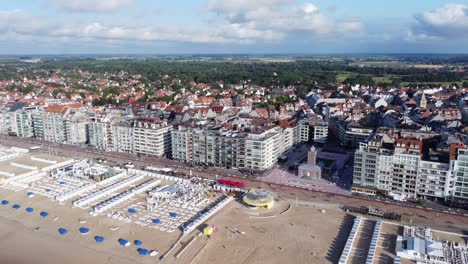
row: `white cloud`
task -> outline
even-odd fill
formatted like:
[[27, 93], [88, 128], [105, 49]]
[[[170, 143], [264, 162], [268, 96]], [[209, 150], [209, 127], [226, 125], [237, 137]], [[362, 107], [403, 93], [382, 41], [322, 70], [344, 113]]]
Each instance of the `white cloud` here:
[[289, 34], [300, 32], [306, 36], [327, 37], [340, 35], [340, 36], [361, 31], [364, 28], [362, 22], [356, 18], [346, 18], [342, 20], [333, 19], [327, 16], [318, 9], [314, 4], [307, 2], [302, 4], [294, 0], [226, 0], [222, 1], [216, 0], [210, 0], [207, 4], [208, 10], [217, 15], [226, 29], [235, 29], [235, 32], [243, 33], [238, 36], [250, 41], [260, 40], [275, 41], [287, 38]]
[[0, 36], [4, 36], [8, 35], [10, 39], [22, 39], [32, 37], [39, 39], [49, 38], [50, 42], [62, 39], [73, 40], [83, 40], [88, 41], [92, 40], [107, 41], [128, 41], [132, 42], [145, 41], [169, 41], [193, 43], [230, 43], [237, 42], [243, 35], [254, 34], [251, 32], [244, 32], [232, 29], [238, 33], [232, 33], [228, 36], [225, 32], [218, 30], [206, 30], [201, 34], [199, 28], [183, 27], [173, 27], [166, 25], [159, 25], [151, 26], [132, 24], [127, 23], [123, 24], [98, 22], [98, 21], [87, 23], [57, 20], [51, 17], [35, 17], [21, 11], [0, 11]]
[[53, 3], [58, 5], [65, 10], [83, 12], [106, 12], [111, 11], [128, 6], [136, 2], [138, 0], [51, 0]]
[[468, 5], [462, 4], [447, 4], [435, 10], [425, 12], [416, 16], [416, 22], [408, 35], [411, 40], [415, 40], [419, 39], [423, 40], [438, 39], [468, 38]]
[[[174, 42], [185, 43], [212, 44], [261, 44], [265, 42], [286, 43], [299, 38], [303, 41], [312, 38], [316, 40], [333, 40], [362, 30], [362, 23], [359, 19], [351, 18], [335, 19], [327, 16], [311, 3], [299, 3], [294, 0], [235, 0], [217, 1], [213, 0], [207, 4], [210, 15], [217, 14], [212, 21], [199, 24], [175, 26], [170, 22], [154, 24], [144, 23], [140, 20], [122, 19], [118, 21], [108, 17], [103, 17], [86, 21], [79, 21], [81, 15], [68, 17], [64, 16], [34, 16], [22, 11], [0, 11], [0, 37], [8, 36], [13, 43], [15, 39], [39, 39], [56, 43], [68, 42], [97, 42], [103, 45], [121, 43], [130, 44]], [[139, 0], [118, 0], [108, 1], [86, 0], [61, 0], [61, 7], [84, 11], [104, 11], [111, 10]], [[60, 0], [47, 0], [56, 3]]]
[[317, 12], [318, 10], [318, 8], [314, 5], [311, 3], [305, 3], [303, 6], [303, 8], [304, 12], [308, 14]]

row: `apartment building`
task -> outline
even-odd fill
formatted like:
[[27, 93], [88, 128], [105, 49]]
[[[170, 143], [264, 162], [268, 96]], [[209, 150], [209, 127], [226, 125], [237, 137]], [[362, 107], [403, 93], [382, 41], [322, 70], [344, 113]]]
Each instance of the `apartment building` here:
[[[211, 128], [195, 128], [179, 126], [172, 131], [172, 158], [179, 161], [201, 164], [228, 169], [236, 169], [256, 172], [260, 171], [264, 171], [272, 167], [277, 162], [278, 156], [284, 151], [284, 145], [282, 129], [280, 127], [264, 130], [253, 130], [246, 132], [227, 130], [219, 127]], [[294, 132], [288, 130], [288, 135]]]
[[[169, 157], [171, 156], [171, 147], [172, 141], [171, 134], [172, 126], [170, 126], [156, 117], [143, 117], [135, 119], [124, 121], [103, 127], [105, 125], [93, 125], [92, 128], [96, 130], [92, 133], [101, 134], [105, 134], [111, 137], [111, 142], [106, 143], [102, 142], [97, 142], [94, 144], [108, 144], [108, 147], [114, 151], [119, 152], [123, 152], [148, 156]], [[111, 133], [107, 133], [110, 129]]]
[[87, 127], [90, 122], [88, 116], [82, 112], [78, 111], [71, 110], [71, 111], [67, 113], [64, 117], [64, 125], [65, 143], [75, 145], [84, 145], [88, 142], [88, 138]]
[[[361, 143], [355, 153], [352, 191], [374, 195], [378, 192], [392, 196], [397, 199], [420, 198], [443, 201], [450, 199], [464, 200], [468, 198], [467, 180], [468, 176], [468, 149], [465, 144], [455, 145], [459, 147], [454, 150], [454, 145], [442, 138], [440, 134], [380, 128], [374, 136], [365, 143]], [[453, 153], [449, 156], [448, 145]]]
[[111, 127], [112, 133], [112, 151], [119, 152], [130, 153], [134, 153], [134, 138], [132, 125], [132, 121], [124, 121], [116, 124]]
[[29, 138], [34, 136], [34, 132], [33, 115], [38, 111], [38, 107], [24, 107], [19, 111], [15, 111], [14, 114], [14, 123], [13, 125], [16, 136], [21, 137], [25, 137]]
[[158, 117], [143, 117], [134, 120], [133, 125], [134, 153], [137, 154], [149, 156], [170, 157], [171, 155], [171, 146], [172, 142], [171, 135], [172, 126], [168, 126], [166, 122], [161, 121]]
[[93, 117], [87, 127], [88, 134], [89, 138], [89, 145], [90, 145], [96, 148], [110, 150], [112, 149], [112, 130], [111, 123], [106, 121], [103, 117]]
[[354, 121], [348, 122], [340, 118], [331, 118], [330, 123], [330, 131], [339, 139], [340, 145], [350, 147], [356, 147], [360, 144], [358, 143], [367, 141], [372, 134], [374, 129], [362, 127], [359, 123]]
[[108, 150], [113, 150], [112, 127], [119, 122], [123, 121], [123, 113], [119, 110], [111, 110], [110, 112], [102, 114], [92, 117], [87, 127], [88, 134], [89, 140], [89, 145], [98, 148]]
[[468, 146], [464, 144], [460, 144], [456, 145], [452, 145], [451, 149], [454, 153], [453, 157], [451, 154], [451, 162], [450, 167], [454, 182], [454, 187], [453, 191], [452, 200], [457, 203], [468, 205]]
[[0, 134], [7, 134], [14, 135], [20, 137], [34, 137], [33, 128], [33, 114], [37, 111], [37, 107], [33, 106], [32, 107], [26, 106], [24, 103], [16, 102], [7, 104], [4, 108], [0, 110]]
[[64, 117], [67, 112], [68, 114], [69, 108], [66, 106], [54, 105], [48, 107], [44, 110], [40, 112], [36, 118], [38, 124], [43, 126], [37, 130], [42, 131], [42, 136], [44, 140], [49, 141], [61, 143], [66, 143], [66, 135]]
[[245, 139], [245, 169], [252, 171], [264, 171], [272, 167], [277, 161], [280, 154], [284, 151], [283, 142], [283, 137], [281, 128], [277, 127], [264, 131], [255, 131], [248, 134]]

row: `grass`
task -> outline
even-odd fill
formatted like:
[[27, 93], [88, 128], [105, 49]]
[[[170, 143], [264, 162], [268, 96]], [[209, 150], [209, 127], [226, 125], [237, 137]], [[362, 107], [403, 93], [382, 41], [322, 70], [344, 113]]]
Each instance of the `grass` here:
[[[387, 74], [383, 76], [373, 76], [369, 75], [367, 76], [371, 76], [373, 80], [377, 83], [392, 83], [392, 78], [394, 78], [396, 76], [394, 75]], [[336, 78], [338, 83], [343, 83], [347, 78], [358, 75], [359, 74], [348, 72], [338, 72]]]
[[385, 74], [387, 75], [381, 76], [372, 77], [372, 79], [373, 79], [375, 83], [392, 83], [393, 80], [391, 79], [395, 77], [395, 75], [391, 75]]
[[461, 80], [463, 81], [449, 82], [401, 82], [401, 86], [407, 86], [411, 84], [435, 84], [443, 86], [447, 86], [452, 84], [454, 83], [458, 84], [459, 87], [461, 87], [464, 81], [467, 81], [465, 80]]
[[[437, 84], [443, 86], [447, 86], [453, 83], [457, 83], [460, 87], [462, 86], [463, 82], [468, 81], [468, 80], [460, 80], [462, 81], [450, 82], [401, 82], [400, 86], [407, 86], [411, 84], [418, 84], [422, 83], [426, 84]], [[400, 77], [401, 76], [389, 74], [386, 74], [382, 76], [371, 76], [374, 81], [376, 84], [381, 83], [392, 83], [392, 79]], [[342, 83], [348, 78], [359, 74], [355, 73], [349, 72], [338, 72], [336, 78], [336, 79], [338, 83]]]

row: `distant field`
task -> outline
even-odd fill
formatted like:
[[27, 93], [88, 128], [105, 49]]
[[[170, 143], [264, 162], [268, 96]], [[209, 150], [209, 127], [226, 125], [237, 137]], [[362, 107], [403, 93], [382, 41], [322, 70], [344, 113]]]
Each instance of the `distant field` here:
[[401, 82], [401, 86], [407, 86], [411, 84], [416, 84], [420, 83], [429, 84], [435, 84], [443, 86], [447, 86], [452, 84], [455, 83], [459, 86], [463, 86], [462, 85], [464, 81], [457, 81], [455, 82]]
[[406, 67], [425, 68], [427, 69], [432, 68], [437, 69], [445, 67], [447, 65], [437, 64], [415, 64], [398, 62], [390, 61], [369, 61], [367, 62], [358, 62], [354, 63], [355, 65], [374, 66], [402, 67]]
[[[394, 75], [387, 74], [383, 76], [371, 76], [373, 80], [377, 83], [392, 83], [392, 78], [397, 76]], [[336, 78], [337, 80], [337, 82], [341, 83], [345, 81], [348, 78], [359, 74], [347, 72], [340, 72], [342, 73], [338, 73]]]
[[392, 78], [396, 76], [394, 75], [383, 75], [385, 76], [377, 77], [372, 77], [373, 80], [377, 83], [392, 83]]
[[443, 68], [447, 65], [440, 65], [424, 64], [416, 64], [411, 66], [414, 66], [412, 67], [419, 68], [425, 68], [429, 69], [431, 68], [436, 69]]

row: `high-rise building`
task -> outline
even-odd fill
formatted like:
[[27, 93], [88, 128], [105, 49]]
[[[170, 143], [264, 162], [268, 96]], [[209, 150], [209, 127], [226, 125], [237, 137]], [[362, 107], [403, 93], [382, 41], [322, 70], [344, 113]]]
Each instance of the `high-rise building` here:
[[133, 125], [134, 153], [137, 154], [149, 156], [170, 157], [171, 155], [171, 146], [172, 142], [171, 135], [172, 126], [168, 126], [166, 122], [161, 121], [159, 118], [147, 117], [139, 118], [134, 120]]
[[449, 143], [447, 137], [433, 133], [380, 128], [367, 143], [361, 143], [355, 153], [352, 191], [373, 195], [379, 192], [398, 198], [421, 198], [435, 200], [445, 200], [454, 199], [463, 200], [468, 198], [468, 186], [467, 182], [468, 176], [468, 149], [464, 143], [455, 145]]
[[193, 128], [180, 126], [172, 131], [172, 157], [176, 160], [228, 169], [234, 169], [245, 170], [254, 172], [266, 170], [273, 167], [279, 156], [284, 151], [284, 144], [282, 130], [280, 127], [264, 130], [253, 130], [248, 132], [244, 132], [219, 128]]
[[459, 144], [459, 145], [451, 147], [455, 150], [455, 155], [451, 157], [451, 162], [450, 167], [454, 182], [454, 186], [452, 198], [454, 202], [459, 203], [468, 204], [468, 146]]

